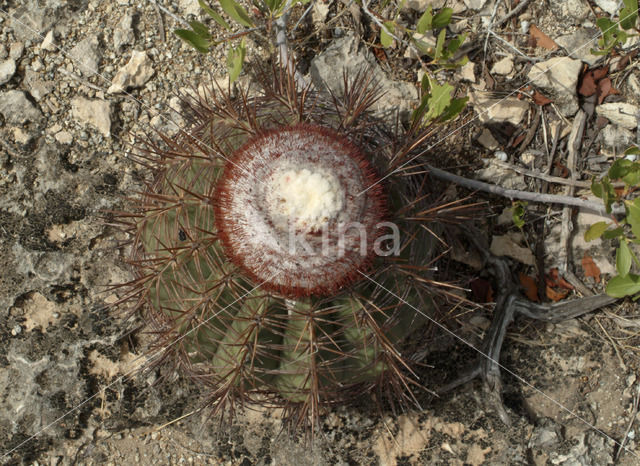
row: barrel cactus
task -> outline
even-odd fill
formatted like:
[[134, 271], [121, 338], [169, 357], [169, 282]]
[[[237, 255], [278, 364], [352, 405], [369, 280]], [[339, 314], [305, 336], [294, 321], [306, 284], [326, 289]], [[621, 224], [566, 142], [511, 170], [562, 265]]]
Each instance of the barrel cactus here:
[[213, 85], [183, 97], [191, 127], [173, 138], [162, 136], [162, 144], [146, 143], [142, 148], [146, 165], [154, 174], [145, 191], [131, 200], [129, 212], [120, 215], [132, 238], [130, 263], [135, 274], [127, 293], [157, 338], [154, 348], [162, 351], [161, 361], [170, 361], [205, 388], [211, 405], [218, 415], [232, 414], [238, 404], [256, 404], [284, 407], [285, 418], [295, 426], [314, 425], [325, 408], [376, 391], [378, 399], [411, 400], [411, 386], [419, 384], [411, 368], [421, 338], [412, 338], [435, 313], [432, 276], [443, 224], [457, 217], [455, 206], [438, 206], [427, 176], [419, 167], [418, 147], [430, 132], [417, 124], [389, 129], [369, 112], [381, 93], [363, 74], [345, 79], [342, 94], [327, 96], [297, 87], [294, 77], [276, 66], [258, 77], [263, 90], [253, 97], [241, 89], [235, 97]]

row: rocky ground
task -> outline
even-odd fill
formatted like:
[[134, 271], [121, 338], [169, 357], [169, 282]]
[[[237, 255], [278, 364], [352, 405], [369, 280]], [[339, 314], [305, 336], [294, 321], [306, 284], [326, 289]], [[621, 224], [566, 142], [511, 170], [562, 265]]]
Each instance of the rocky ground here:
[[[422, 409], [380, 416], [366, 403], [327, 412], [313, 448], [280, 432], [277, 412], [246, 411], [232, 427], [218, 425], [197, 411], [200, 392], [179, 376], [155, 386], [156, 371], [137, 375], [134, 368], [145, 365], [144, 336], [122, 322], [108, 306], [118, 298], [105, 287], [131, 278], [120, 261], [125, 251], [117, 247], [119, 236], [100, 219], [105, 210], [121, 207], [125, 193], [141, 188], [145, 172], [125, 156], [133, 137], [155, 129], [173, 135], [183, 123], [177, 92], [215, 77], [224, 83], [226, 68], [223, 47], [201, 56], [171, 34], [181, 21], [201, 16], [197, 0], [0, 0], [0, 353], [0, 452], [3, 464], [474, 464], [638, 464], [638, 345], [639, 311], [633, 302], [623, 300], [586, 317], [548, 326], [520, 319], [512, 327], [503, 350], [504, 398], [511, 424], [507, 427], [488, 403], [480, 384], [470, 383], [440, 398], [419, 394]], [[607, 171], [612, 160], [637, 139], [640, 84], [633, 37], [619, 54], [600, 57], [590, 54], [597, 16], [617, 14], [617, 0], [556, 0], [530, 3], [509, 18], [516, 0], [450, 0], [454, 13], [450, 31], [470, 33], [467, 52], [471, 61], [460, 70], [441, 74], [472, 100], [460, 120], [438, 134], [434, 165], [513, 190], [563, 192], [570, 170], [582, 182]], [[341, 68], [356, 70], [367, 63], [387, 93], [377, 110], [399, 109], [406, 113], [416, 105], [421, 68], [419, 58], [400, 43], [383, 51], [376, 45], [378, 30], [359, 9], [336, 2], [319, 2], [292, 34], [292, 49], [298, 54], [301, 70], [331, 88], [339, 84]], [[496, 254], [509, 257], [514, 271], [534, 277], [539, 261], [550, 275], [568, 253], [571, 285], [566, 300], [588, 292], [599, 293], [615, 268], [614, 245], [599, 241], [585, 243], [581, 235], [599, 216], [575, 211], [570, 244], [561, 243], [561, 206], [528, 204], [523, 231], [513, 225], [507, 199], [476, 195], [487, 202], [489, 215], [478, 222]], [[436, 385], [474, 361], [477, 354], [444, 333], [435, 333], [422, 377], [426, 386]], [[491, 302], [454, 318], [456, 334], [477, 346], [491, 316]], [[582, 110], [588, 116], [575, 169], [567, 168], [569, 134]], [[582, 87], [585, 73], [605, 64], [610, 66], [595, 102]], [[406, 22], [415, 21], [428, 4], [441, 7], [445, 0], [410, 0], [401, 16]], [[463, 250], [451, 252], [470, 271], [478, 262]], [[484, 291], [466, 282], [470, 299], [491, 301]], [[264, 43], [249, 41], [249, 57], [265, 56]], [[553, 279], [546, 299], [557, 299], [559, 279]], [[485, 272], [476, 269], [474, 284], [485, 283]], [[576, 186], [575, 196], [589, 196], [584, 184]], [[530, 172], [548, 173], [545, 184]]]

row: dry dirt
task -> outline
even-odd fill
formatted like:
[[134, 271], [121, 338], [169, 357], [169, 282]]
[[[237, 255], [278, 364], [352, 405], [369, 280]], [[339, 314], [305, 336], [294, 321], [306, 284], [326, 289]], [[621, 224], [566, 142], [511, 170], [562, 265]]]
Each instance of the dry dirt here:
[[[570, 465], [639, 464], [637, 401], [640, 396], [638, 345], [640, 318], [636, 303], [624, 300], [587, 316], [552, 326], [520, 319], [511, 327], [502, 352], [504, 400], [512, 425], [506, 425], [491, 406], [480, 383], [473, 381], [440, 398], [422, 390], [417, 395], [421, 408], [378, 414], [371, 400], [327, 411], [312, 446], [281, 431], [277, 412], [243, 410], [232, 425], [218, 423], [199, 411], [201, 391], [192, 382], [167, 371], [135, 372], [150, 363], [144, 352], [146, 336], [138, 330], [139, 321], [125, 325], [108, 305], [118, 299], [105, 286], [129, 280], [129, 272], [120, 264], [126, 249], [117, 248], [119, 236], [100, 219], [103, 211], [120, 207], [125, 194], [142, 187], [145, 171], [125, 157], [132, 134], [150, 133], [150, 127], [170, 132], [171, 125], [156, 115], [171, 115], [170, 101], [179, 90], [206, 80], [209, 72], [223, 80], [226, 62], [222, 46], [204, 56], [190, 49], [172, 34], [178, 19], [198, 12], [196, 1], [159, 1], [171, 14], [144, 0], [0, 0], [0, 62], [13, 58], [17, 69], [0, 88], [0, 96], [12, 90], [26, 91], [27, 104], [0, 119], [0, 455], [2, 464], [102, 464], [379, 465], [438, 464], [464, 465], [503, 464]], [[462, 6], [453, 19], [457, 30], [471, 32], [468, 51], [478, 85], [500, 97], [524, 85], [532, 62], [494, 38], [488, 41], [485, 55], [486, 20], [494, 11], [494, 1], [488, 0], [482, 13]], [[567, 56], [566, 51], [534, 48], [521, 28], [526, 20], [553, 38], [579, 30], [595, 35], [596, 2], [551, 0], [532, 4], [493, 31], [529, 57]], [[340, 2], [326, 2], [333, 22], [301, 22], [292, 45], [305, 72], [310, 60], [346, 34], [354, 32], [362, 50], [374, 50], [377, 34], [366, 16], [350, 14]], [[484, 127], [471, 106], [455, 124], [445, 129], [433, 163], [471, 178], [495, 153], [476, 142]], [[532, 162], [522, 150], [509, 145], [520, 129], [527, 132], [541, 111], [545, 118], [527, 148], [541, 154], [553, 144], [545, 129], [560, 121], [570, 129], [573, 115], [559, 116], [556, 104], [540, 107], [523, 97], [528, 106], [522, 123], [487, 125], [513, 165], [544, 168], [543, 156]], [[478, 353], [443, 332], [425, 335], [431, 349], [419, 374], [427, 389], [451, 380], [478, 357]], [[132, 50], [146, 50], [155, 74], [128, 95], [106, 93], [116, 72], [130, 60]], [[559, 206], [529, 206], [522, 246], [534, 250], [541, 218], [545, 224], [543, 243], [552, 252], [559, 223]], [[580, 262], [586, 252], [595, 258], [606, 281], [615, 250], [608, 243], [582, 244], [572, 249], [574, 273], [594, 292], [602, 292], [603, 284], [585, 275]], [[493, 311], [490, 302], [463, 314], [452, 310], [451, 329], [477, 347]], [[404, 47], [375, 53], [379, 64], [390, 79], [417, 85], [420, 63], [403, 57]], [[606, 170], [611, 157], [588, 164], [585, 158], [608, 153], [592, 115], [588, 120], [579, 180]], [[513, 224], [498, 221], [509, 200], [478, 194], [476, 198], [487, 201], [487, 215], [476, 223], [488, 237], [518, 233]], [[637, 104], [640, 97], [632, 82], [639, 73], [634, 57], [611, 76], [620, 93], [607, 99]], [[109, 131], [72, 113], [72, 100], [78, 96], [108, 103]], [[116, 49], [112, 39], [126, 13], [132, 15], [133, 40]], [[507, 55], [516, 63], [510, 76], [491, 73], [492, 66]], [[456, 73], [445, 74], [463, 96], [475, 85]], [[93, 36], [99, 45], [74, 57], [70, 50]], [[557, 145], [558, 177], [566, 160], [566, 135]], [[516, 1], [498, 1], [494, 20], [504, 17]], [[78, 62], [95, 53], [97, 73], [83, 69]], [[539, 191], [540, 181], [522, 176], [523, 189]], [[533, 268], [515, 259], [512, 270], [534, 275]], [[41, 46], [48, 31], [54, 30], [54, 47], [47, 50]], [[258, 58], [266, 52], [257, 42], [250, 42], [249, 53]], [[485, 279], [486, 273], [467, 268], [464, 272]], [[545, 259], [545, 269], [554, 266], [553, 252]], [[576, 243], [586, 223], [576, 224]], [[458, 5], [484, 3], [470, 0]]]

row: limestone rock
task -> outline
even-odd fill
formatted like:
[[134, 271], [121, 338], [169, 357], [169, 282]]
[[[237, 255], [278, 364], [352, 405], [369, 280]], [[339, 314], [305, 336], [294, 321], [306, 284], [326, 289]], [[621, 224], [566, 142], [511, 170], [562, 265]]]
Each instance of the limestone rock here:
[[95, 74], [98, 70], [101, 58], [100, 44], [97, 36], [93, 35], [84, 39], [71, 49], [70, 54], [74, 62], [74, 66], [77, 66], [79, 70], [83, 75], [88, 76]]
[[606, 118], [612, 122], [624, 128], [631, 130], [635, 129], [638, 125], [638, 120], [640, 109], [638, 106], [627, 103], [619, 102], [614, 103], [606, 103], [599, 105], [596, 109], [597, 114]]
[[10, 81], [15, 73], [16, 69], [16, 63], [14, 59], [10, 58], [0, 63], [0, 86]]
[[579, 29], [573, 33], [560, 36], [554, 39], [559, 46], [565, 49], [571, 58], [578, 59], [592, 66], [594, 65], [604, 57], [600, 55], [595, 55], [591, 53], [592, 46], [584, 46], [584, 44], [588, 44], [600, 33], [595, 29]]
[[576, 88], [582, 67], [581, 61], [565, 57], [554, 57], [544, 62], [535, 64], [528, 73], [528, 79], [531, 80], [533, 85], [542, 89], [554, 100], [560, 112], [565, 116], [573, 116], [579, 107]]
[[54, 35], [53, 30], [50, 30], [46, 35], [40, 46], [41, 49], [47, 51], [53, 52], [57, 50], [57, 46], [55, 44], [55, 39]]
[[106, 137], [110, 137], [111, 119], [111, 103], [105, 100], [92, 100], [81, 97], [76, 97], [71, 100], [73, 118], [80, 123], [85, 124], [90, 124], [96, 128]]
[[486, 124], [493, 123], [502, 123], [507, 122], [516, 125], [520, 124], [529, 108], [529, 104], [514, 97], [509, 97], [502, 99], [497, 99], [489, 97], [486, 93], [480, 92], [471, 92], [469, 96], [471, 103], [481, 122]]
[[118, 71], [112, 81], [112, 84], [107, 91], [110, 94], [123, 92], [130, 88], [142, 87], [153, 75], [154, 71], [152, 63], [145, 51], [138, 51], [134, 50], [128, 63]]
[[402, 117], [408, 117], [418, 97], [416, 88], [407, 83], [390, 80], [371, 55], [364, 47], [360, 47], [358, 40], [353, 34], [348, 34], [343, 37], [334, 41], [325, 51], [312, 60], [310, 72], [312, 80], [317, 88], [325, 90], [329, 89], [338, 95], [342, 95], [344, 91], [343, 72], [352, 78], [359, 73], [365, 73], [380, 86], [382, 96], [372, 108], [380, 116], [390, 116], [399, 111]]
[[41, 111], [28, 99], [25, 92], [17, 90], [11, 90], [0, 94], [0, 112], [8, 123], [18, 125], [23, 124], [28, 121], [38, 122], [42, 116]]
[[115, 29], [113, 37], [114, 49], [119, 52], [125, 45], [133, 45], [135, 42], [135, 36], [134, 31], [132, 26], [133, 22], [133, 15], [130, 13], [126, 13], [118, 23]]

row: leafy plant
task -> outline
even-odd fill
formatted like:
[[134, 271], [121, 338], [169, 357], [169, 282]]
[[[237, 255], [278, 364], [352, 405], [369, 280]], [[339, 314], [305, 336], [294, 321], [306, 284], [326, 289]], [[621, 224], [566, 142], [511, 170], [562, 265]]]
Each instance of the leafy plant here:
[[[611, 213], [615, 203], [621, 204], [624, 208], [625, 215], [623, 219], [610, 222], [601, 221], [593, 224], [585, 233], [584, 237], [587, 242], [598, 238], [609, 239], [616, 239], [619, 243], [616, 252], [616, 265], [617, 275], [610, 279], [606, 288], [607, 294], [614, 297], [621, 297], [640, 294], [640, 275], [631, 272], [634, 265], [636, 269], [640, 269], [640, 262], [631, 247], [632, 244], [640, 244], [640, 197], [630, 198], [633, 193], [640, 187], [640, 162], [633, 161], [626, 157], [615, 161], [601, 181], [593, 181], [591, 188], [594, 195], [603, 200], [607, 214]], [[625, 151], [625, 156], [634, 156], [640, 154], [640, 149], [636, 146]], [[621, 180], [625, 185], [618, 189], [612, 184], [612, 180]]]
[[[459, 68], [468, 62], [467, 55], [456, 59], [456, 55], [466, 38], [466, 34], [460, 34], [453, 37], [447, 38], [447, 27], [451, 21], [453, 13], [452, 8], [443, 8], [434, 14], [432, 6], [428, 6], [415, 25], [415, 29], [404, 26], [398, 19], [403, 3], [402, 1], [394, 13], [392, 20], [385, 20], [380, 30], [380, 43], [386, 49], [394, 43], [394, 36], [400, 39], [406, 37], [411, 47], [418, 51], [420, 55], [427, 56], [431, 59], [427, 64], [427, 72], [421, 81], [421, 94], [420, 103], [413, 113], [412, 120], [424, 125], [443, 122], [453, 119], [464, 109], [468, 98], [453, 98], [454, 87], [447, 83], [441, 84], [433, 77], [439, 70]], [[435, 39], [429, 40], [431, 33]]]
[[598, 18], [596, 23], [602, 34], [598, 42], [598, 49], [591, 49], [591, 53], [597, 55], [608, 55], [617, 47], [623, 45], [631, 35], [627, 32], [635, 27], [638, 17], [638, 0], [624, 0], [623, 5], [619, 12], [619, 21], [615, 22], [606, 17]]
[[175, 34], [198, 51], [206, 54], [211, 48], [237, 39], [241, 39], [239, 44], [234, 46], [230, 45], [227, 54], [227, 66], [231, 83], [235, 81], [241, 72], [246, 52], [246, 35], [261, 30], [271, 31], [273, 22], [294, 6], [307, 3], [311, 0], [293, 0], [289, 2], [285, 0], [254, 0], [256, 18], [252, 18], [244, 7], [234, 0], [218, 0], [219, 6], [228, 17], [244, 29], [236, 33], [232, 33], [232, 26], [218, 13], [203, 0], [197, 0], [202, 10], [229, 34], [221, 38], [215, 38], [206, 25], [198, 21], [189, 22], [191, 29], [174, 29]]

